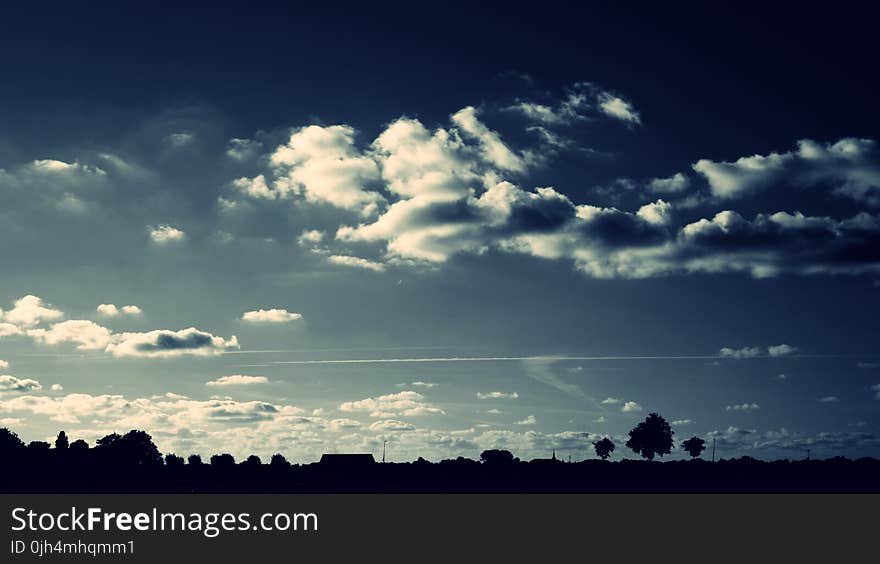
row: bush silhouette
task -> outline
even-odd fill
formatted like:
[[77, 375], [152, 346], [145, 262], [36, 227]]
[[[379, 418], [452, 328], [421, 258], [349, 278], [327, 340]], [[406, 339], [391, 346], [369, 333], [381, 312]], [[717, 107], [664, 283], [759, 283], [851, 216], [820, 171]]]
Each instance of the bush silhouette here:
[[597, 456], [603, 460], [605, 460], [610, 457], [612, 453], [615, 449], [615, 444], [608, 438], [606, 437], [598, 441], [592, 443]]
[[626, 443], [627, 447], [648, 460], [653, 460], [656, 455], [662, 456], [670, 453], [673, 446], [673, 432], [669, 424], [663, 417], [656, 413], [651, 413], [646, 419], [629, 432], [630, 439]]
[[509, 464], [518, 461], [509, 450], [490, 449], [489, 450], [485, 450], [481, 453], [480, 457], [483, 462], [487, 464]]
[[695, 458], [699, 457], [705, 448], [705, 441], [698, 437], [694, 436], [682, 442], [681, 447], [688, 452], [691, 457]]
[[192, 466], [199, 466], [203, 464], [203, 462], [201, 456], [197, 454], [191, 454], [187, 459], [187, 463]]

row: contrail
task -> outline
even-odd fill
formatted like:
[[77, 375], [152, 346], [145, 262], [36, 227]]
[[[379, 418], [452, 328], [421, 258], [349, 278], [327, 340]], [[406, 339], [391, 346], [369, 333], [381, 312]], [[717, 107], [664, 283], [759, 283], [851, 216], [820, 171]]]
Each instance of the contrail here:
[[[536, 356], [500, 356], [478, 357], [437, 357], [358, 359], [326, 359], [274, 361], [257, 364], [241, 365], [249, 367], [279, 365], [312, 365], [335, 364], [381, 364], [404, 363], [432, 363], [477, 362], [547, 361], [617, 361], [640, 360], [707, 360], [730, 359], [721, 355], [639, 355], [617, 356], [554, 356], [550, 355]], [[821, 357], [826, 355], [790, 355], [785, 358], [806, 358]], [[775, 358], [768, 355], [756, 357], [752, 357], [740, 360], [751, 360], [763, 358]]]

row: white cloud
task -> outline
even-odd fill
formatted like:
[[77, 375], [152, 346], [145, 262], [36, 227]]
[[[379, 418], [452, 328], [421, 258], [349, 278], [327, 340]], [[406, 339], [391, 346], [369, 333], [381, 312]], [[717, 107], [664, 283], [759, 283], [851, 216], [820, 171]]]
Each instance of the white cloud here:
[[331, 255], [326, 258], [328, 262], [339, 265], [370, 270], [377, 272], [383, 272], [386, 268], [385, 264], [354, 256], [344, 255]]
[[641, 405], [634, 401], [626, 401], [621, 408], [621, 412], [627, 413], [638, 412], [644, 411]]
[[265, 377], [259, 376], [237, 375], [231, 375], [225, 376], [206, 382], [206, 386], [218, 387], [249, 385], [268, 384], [269, 380]]
[[149, 227], [149, 233], [150, 239], [155, 243], [161, 245], [183, 241], [186, 237], [186, 233], [183, 231], [177, 228], [167, 224], [163, 224], [155, 227]]
[[819, 399], [819, 402], [824, 403], [836, 403], [840, 401], [839, 397], [833, 396], [826, 396]]
[[297, 239], [298, 245], [304, 246], [315, 245], [323, 241], [325, 236], [324, 232], [317, 230], [306, 230], [301, 233]]
[[[4, 337], [20, 335], [24, 333], [22, 329], [16, 325], [10, 323], [0, 322], [0, 338]], [[0, 310], [0, 315], [2, 315], [2, 310]]]
[[4, 360], [0, 360], [0, 369], [6, 369], [10, 366], [9, 362]]
[[875, 397], [876, 399], [880, 399], [880, 384], [872, 385], [869, 389], [874, 392], [875, 392]]
[[228, 141], [227, 148], [225, 153], [227, 157], [236, 161], [244, 161], [255, 157], [263, 144], [258, 141], [249, 139], [233, 138]]
[[96, 309], [97, 313], [106, 317], [116, 317], [120, 315], [138, 316], [142, 314], [142, 311], [140, 307], [133, 305], [127, 305], [119, 307], [113, 304], [100, 304]]
[[682, 173], [679, 172], [670, 177], [664, 178], [653, 178], [648, 183], [648, 187], [652, 192], [667, 194], [676, 194], [684, 192], [690, 185], [690, 179]]
[[31, 379], [23, 379], [10, 375], [0, 375], [0, 393], [5, 392], [27, 392], [38, 391], [42, 389], [41, 385], [38, 381]]
[[678, 419], [680, 420], [675, 420], [670, 423], [674, 426], [678, 426], [689, 425], [694, 423], [695, 422], [690, 419]]
[[603, 404], [606, 405], [614, 405], [622, 403], [622, 400], [612, 397], [608, 397], [600, 402]]
[[288, 198], [301, 194], [307, 201], [329, 204], [340, 208], [359, 211], [365, 216], [372, 215], [384, 201], [379, 193], [367, 188], [379, 179], [379, 168], [374, 160], [358, 151], [354, 142], [355, 132], [353, 128], [343, 125], [325, 127], [314, 125], [294, 130], [287, 144], [276, 148], [269, 159], [275, 178], [271, 186], [250, 194], [255, 197]]
[[291, 312], [285, 309], [274, 308], [272, 309], [260, 309], [243, 313], [241, 320], [250, 323], [285, 323], [302, 319], [302, 314]]
[[516, 425], [534, 425], [538, 422], [537, 421], [536, 417], [534, 415], [530, 415], [528, 416], [522, 420], [515, 422]]
[[760, 406], [756, 403], [745, 403], [741, 404], [727, 405], [724, 410], [731, 411], [752, 411], [760, 409]]
[[786, 344], [774, 345], [766, 347], [761, 347], [755, 346], [739, 348], [724, 347], [719, 352], [720, 356], [739, 360], [743, 359], [763, 357], [767, 356], [775, 358], [792, 355], [798, 352], [799, 348]]
[[631, 103], [617, 96], [607, 93], [603, 93], [599, 95], [599, 107], [603, 113], [609, 116], [629, 123], [640, 124], [641, 120], [639, 112], [635, 110]]
[[62, 385], [57, 383], [51, 385], [50, 388], [51, 391], [56, 392], [63, 391], [63, 389], [64, 389]]
[[787, 344], [782, 344], [778, 345], [768, 346], [768, 352], [769, 356], [773, 357], [777, 357], [786, 356], [794, 354], [798, 352], [798, 348]]
[[345, 402], [340, 405], [339, 410], [347, 412], [366, 412], [372, 417], [390, 418], [396, 416], [417, 416], [439, 414], [446, 414], [443, 410], [426, 402], [423, 395], [414, 391], [401, 391], [401, 392], [383, 395], [374, 398], [370, 397], [361, 400]]
[[149, 357], [164, 358], [188, 355], [197, 356], [210, 356], [222, 354], [227, 350], [239, 347], [237, 338], [233, 335], [228, 340], [192, 327], [177, 331], [161, 329], [142, 333], [123, 333], [114, 335], [112, 342], [108, 345], [106, 351], [117, 357]]
[[693, 165], [694, 170], [705, 177], [714, 196], [721, 198], [734, 198], [772, 187], [793, 186], [797, 188], [807, 188], [817, 186], [830, 186], [835, 194], [843, 196], [875, 206], [880, 205], [880, 158], [875, 141], [868, 139], [844, 138], [832, 144], [824, 144], [808, 139], [799, 141], [797, 149], [789, 152], [743, 157], [733, 162], [716, 162], [703, 158]]
[[195, 139], [195, 135], [190, 132], [177, 132], [169, 134], [165, 138], [165, 142], [172, 147], [177, 148], [181, 148], [192, 144]]
[[485, 413], [493, 415], [500, 415], [504, 413], [500, 410], [496, 408], [492, 408], [494, 409], [485, 410], [487, 411]]
[[387, 419], [374, 422], [368, 428], [372, 431], [387, 432], [412, 431], [416, 429], [414, 425], [399, 420], [391, 419]]
[[28, 327], [40, 324], [45, 321], [51, 321], [59, 319], [64, 315], [62, 311], [56, 309], [50, 305], [45, 303], [41, 298], [33, 295], [27, 295], [15, 301], [12, 309], [4, 313], [0, 309], [0, 314], [5, 322], [15, 325]]
[[108, 347], [111, 341], [111, 331], [89, 320], [69, 320], [51, 325], [51, 329], [29, 329], [26, 334], [37, 341], [52, 345], [68, 342], [76, 344], [78, 350], [102, 350]]
[[518, 399], [520, 395], [516, 392], [512, 392], [492, 391], [490, 392], [477, 392], [476, 396], [478, 400], [495, 399]]

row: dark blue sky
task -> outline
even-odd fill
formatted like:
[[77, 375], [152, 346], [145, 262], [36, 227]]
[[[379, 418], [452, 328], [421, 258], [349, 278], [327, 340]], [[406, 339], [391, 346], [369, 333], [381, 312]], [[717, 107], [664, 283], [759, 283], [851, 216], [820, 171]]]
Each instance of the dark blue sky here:
[[[850, 3], [817, 9], [749, 3], [609, 6], [582, 2], [326, 5], [259, 2], [27, 2], [0, 8], [0, 330], [0, 418], [29, 439], [44, 438], [62, 423], [87, 438], [132, 424], [150, 428], [167, 449], [209, 450], [233, 437], [261, 436], [267, 447], [237, 441], [240, 452], [272, 447], [305, 459], [333, 449], [372, 449], [389, 437], [402, 457], [439, 457], [498, 445], [531, 456], [556, 447], [584, 457], [590, 435], [619, 436], [652, 409], [680, 422], [680, 433], [713, 434], [737, 454], [796, 457], [808, 444], [823, 454], [880, 455], [877, 352], [880, 279], [880, 162], [874, 13]], [[504, 360], [289, 365], [287, 361], [500, 357]], [[232, 374], [267, 379], [218, 387], [205, 383]], [[97, 304], [138, 305], [142, 313], [99, 313]], [[244, 311], [275, 310], [274, 319], [243, 320]], [[119, 407], [138, 398], [139, 412]]]

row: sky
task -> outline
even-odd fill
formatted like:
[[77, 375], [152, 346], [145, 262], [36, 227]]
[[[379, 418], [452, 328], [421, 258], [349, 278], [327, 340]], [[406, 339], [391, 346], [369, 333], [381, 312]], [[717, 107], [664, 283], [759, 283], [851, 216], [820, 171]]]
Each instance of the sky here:
[[0, 422], [29, 440], [48, 440], [61, 430], [90, 442], [110, 432], [146, 429], [163, 452], [268, 456], [279, 451], [295, 462], [312, 462], [326, 452], [368, 452], [397, 461], [478, 456], [484, 448], [504, 448], [525, 459], [556, 455], [573, 461], [593, 457], [591, 442], [608, 435], [618, 444], [613, 458], [634, 457], [623, 445], [628, 430], [653, 411], [672, 423], [677, 444], [694, 434], [716, 444], [717, 457], [787, 458], [880, 455], [880, 328], [880, 134], [871, 12], [844, 4], [823, 12], [742, 4], [722, 9], [691, 2], [670, 7], [551, 2], [525, 8], [504, 4], [321, 6], [272, 3], [96, 2], [21, 2], [3, 8], [0, 29]]

